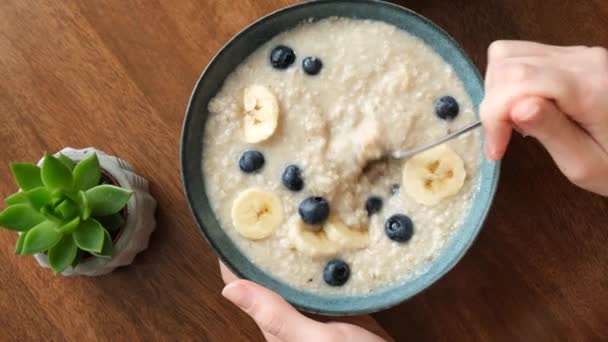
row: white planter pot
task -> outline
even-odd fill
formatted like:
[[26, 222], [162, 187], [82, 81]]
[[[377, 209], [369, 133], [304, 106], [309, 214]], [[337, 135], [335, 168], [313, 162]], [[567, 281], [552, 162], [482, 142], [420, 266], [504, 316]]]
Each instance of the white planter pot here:
[[[92, 153], [97, 153], [101, 168], [115, 179], [121, 187], [132, 190], [133, 194], [127, 204], [127, 218], [119, 237], [114, 243], [113, 254], [111, 259], [91, 257], [81, 262], [74, 268], [70, 267], [61, 273], [66, 276], [76, 275], [97, 276], [112, 272], [115, 268], [131, 264], [135, 256], [148, 247], [149, 238], [156, 225], [154, 214], [156, 207], [156, 200], [148, 193], [148, 183], [146, 179], [134, 173], [128, 162], [93, 148], [75, 149], [67, 147], [56, 154], [61, 153], [73, 160], [78, 161], [83, 159]], [[47, 256], [39, 253], [33, 256], [42, 267], [50, 268]], [[37, 164], [41, 165], [42, 160]]]

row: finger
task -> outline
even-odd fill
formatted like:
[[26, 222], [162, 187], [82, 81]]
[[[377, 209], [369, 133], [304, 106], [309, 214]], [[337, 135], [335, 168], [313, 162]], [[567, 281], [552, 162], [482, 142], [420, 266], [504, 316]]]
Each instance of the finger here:
[[496, 87], [503, 87], [511, 83], [515, 83], [532, 78], [535, 74], [540, 72], [538, 66], [527, 63], [522, 63], [521, 60], [527, 59], [523, 57], [522, 58], [506, 59], [493, 60], [488, 66], [486, 73], [486, 81], [485, 86], [487, 91], [491, 90]]
[[509, 114], [513, 105], [519, 100], [529, 96], [536, 96], [558, 100], [574, 96], [568, 81], [568, 74], [549, 68], [541, 70], [534, 66], [522, 64], [508, 64], [500, 67], [495, 71], [501, 79], [505, 79], [505, 84], [488, 89], [480, 108], [481, 117], [484, 128], [486, 156], [490, 160], [498, 160], [502, 158], [506, 150], [511, 134], [511, 121]]
[[[498, 82], [505, 83], [504, 74], [500, 77], [493, 71], [500, 70], [494, 66], [506, 64], [520, 64], [533, 65], [541, 68], [545, 68], [551, 66], [557, 69], [563, 69], [572, 71], [576, 71], [580, 69], [580, 55], [581, 47], [566, 47], [547, 45], [533, 42], [500, 40], [493, 42], [488, 49], [488, 63], [485, 82], [486, 88], [494, 87]], [[511, 74], [517, 75], [517, 72]]]
[[492, 42], [488, 48], [488, 60], [502, 59], [507, 58], [527, 56], [547, 56], [562, 53], [566, 53], [570, 51], [574, 48], [581, 48], [579, 47], [566, 47], [543, 44], [529, 41], [513, 40], [499, 40]]
[[487, 95], [480, 105], [481, 120], [483, 125], [484, 139], [484, 147], [486, 158], [491, 161], [496, 161], [502, 159], [506, 151], [507, 146], [510, 140], [512, 132], [511, 123], [507, 113], [496, 112], [490, 99]]
[[262, 333], [264, 337], [267, 342], [284, 342], [276, 337], [269, 334], [263, 331], [262, 332]]
[[569, 119], [567, 115], [558, 110], [552, 102], [538, 97], [530, 97], [518, 102], [511, 111], [511, 120], [528, 134], [538, 139], [550, 154], [562, 172], [576, 184], [586, 188], [594, 185], [586, 183], [590, 179], [598, 179], [594, 177], [589, 174], [600, 168], [594, 165], [606, 165], [600, 162], [605, 159], [605, 155], [597, 143], [578, 125]]
[[335, 324], [342, 323], [347, 326], [356, 326], [361, 328], [375, 335], [380, 336], [383, 340], [388, 341], [395, 341], [382, 326], [370, 315], [357, 315], [355, 316], [344, 316], [336, 319], [336, 322], [332, 322], [331, 324]]
[[327, 326], [308, 318], [301, 314], [281, 297], [273, 292], [247, 280], [237, 280], [228, 284], [222, 292], [222, 295], [246, 312], [258, 325], [264, 333], [275, 337], [280, 340], [287, 341], [315, 341], [322, 340], [329, 334], [333, 333]]
[[[486, 73], [486, 88], [502, 86], [511, 82], [518, 83], [541, 77], [553, 77], [561, 75], [568, 75], [578, 70], [580, 61], [577, 61], [577, 57], [569, 54], [561, 54], [550, 58], [535, 56], [530, 56], [516, 57], [491, 61], [488, 66]], [[560, 85], [556, 83], [555, 87], [557, 91]]]
[[[225, 284], [227, 284], [238, 279], [240, 279], [226, 267], [221, 260], [218, 260], [219, 265], [221, 274]], [[279, 339], [271, 335], [270, 335], [264, 331], [262, 331], [262, 333], [267, 342], [282, 342]]]
[[238, 279], [239, 278], [227, 268], [221, 261], [222, 260], [218, 260], [220, 270], [222, 278], [225, 284], [231, 283], [233, 281]]
[[338, 330], [340, 334], [340, 341], [346, 341], [369, 342], [377, 342], [394, 341], [391, 336], [387, 339], [383, 338], [373, 333], [358, 326], [350, 324], [338, 322], [329, 322], [328, 325]]

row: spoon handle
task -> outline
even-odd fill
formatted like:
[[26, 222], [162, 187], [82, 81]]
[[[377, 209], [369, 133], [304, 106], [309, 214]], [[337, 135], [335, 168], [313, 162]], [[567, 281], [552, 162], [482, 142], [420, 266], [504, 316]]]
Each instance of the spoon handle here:
[[476, 128], [481, 126], [481, 121], [476, 121], [438, 140], [433, 142], [410, 150], [402, 151], [396, 151], [391, 154], [391, 157], [395, 159], [401, 159], [406, 158], [413, 155], [429, 149], [455, 138]]

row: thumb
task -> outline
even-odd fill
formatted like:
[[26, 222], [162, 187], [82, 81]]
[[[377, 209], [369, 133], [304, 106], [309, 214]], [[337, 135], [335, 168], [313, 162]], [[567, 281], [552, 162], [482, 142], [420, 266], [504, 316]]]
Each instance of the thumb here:
[[222, 292], [222, 295], [246, 312], [257, 324], [265, 335], [271, 335], [282, 341], [319, 341], [324, 340], [329, 332], [327, 327], [320, 323], [310, 319], [301, 314], [282, 298], [277, 294], [252, 282], [245, 280], [236, 280], [226, 285]]
[[588, 133], [564, 113], [559, 110], [553, 102], [539, 97], [529, 97], [521, 100], [514, 105], [510, 114], [512, 122], [526, 134], [535, 137], [547, 150], [560, 169], [571, 181], [580, 186], [585, 187], [587, 181], [591, 178], [589, 172], [593, 170], [596, 163], [604, 158], [602, 150]]

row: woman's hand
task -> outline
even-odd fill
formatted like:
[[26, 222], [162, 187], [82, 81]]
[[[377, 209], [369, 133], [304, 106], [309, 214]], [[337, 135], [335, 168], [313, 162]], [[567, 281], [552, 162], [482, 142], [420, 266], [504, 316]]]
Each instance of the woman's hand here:
[[533, 136], [544, 145], [562, 172], [575, 184], [588, 190], [608, 197], [608, 51], [599, 47], [560, 47], [520, 41], [496, 41], [488, 48], [488, 65], [485, 84], [486, 95], [480, 107], [481, 116], [485, 134], [487, 159], [498, 160], [503, 157], [512, 132], [512, 127], [517, 127], [526, 135]]
[[285, 342], [310, 341], [321, 342], [346, 341], [369, 342], [386, 341], [374, 334], [357, 326], [340, 322], [321, 323], [313, 320], [301, 314], [277, 294], [250, 281], [238, 279], [220, 262], [220, 268], [223, 280], [227, 284], [221, 294], [247, 313], [258, 325], [267, 341], [276, 342], [280, 341]]

